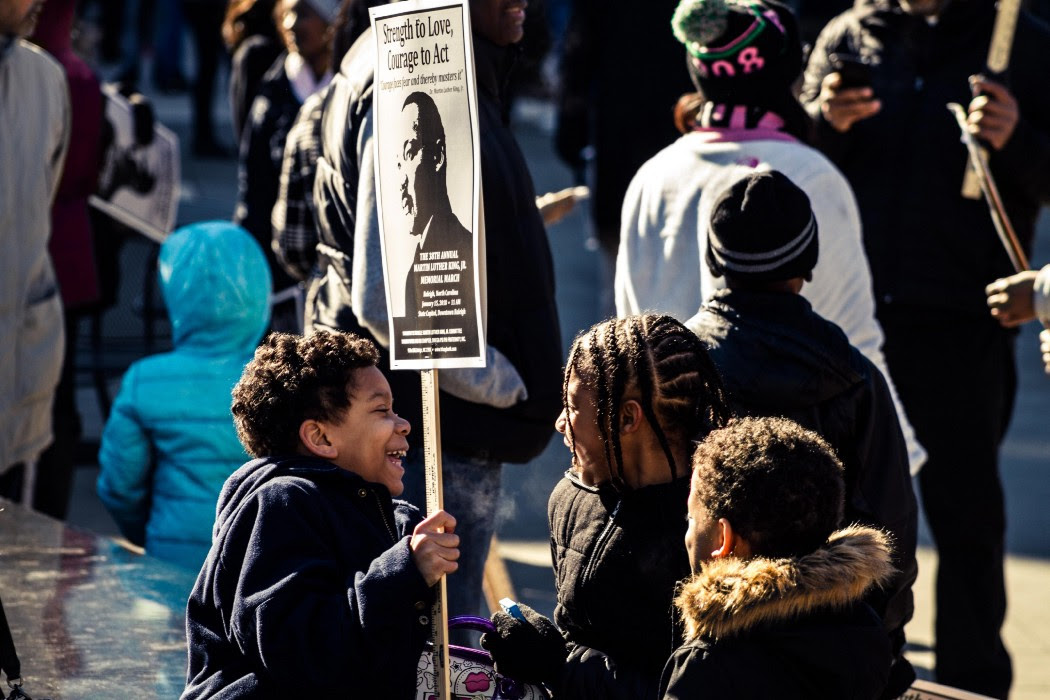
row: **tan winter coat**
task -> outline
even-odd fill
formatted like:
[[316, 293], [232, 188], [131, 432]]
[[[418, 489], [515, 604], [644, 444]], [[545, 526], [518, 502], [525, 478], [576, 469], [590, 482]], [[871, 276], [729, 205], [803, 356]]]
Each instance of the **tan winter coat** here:
[[[34, 460], [51, 442], [51, 405], [63, 362], [64, 338], [61, 303], [47, 246], [50, 233], [50, 209], [60, 177], [70, 133], [70, 103], [65, 77], [59, 64], [38, 48], [20, 39], [0, 56], [0, 264], [0, 474], [15, 463]], [[0, 44], [10, 40], [0, 37]]]

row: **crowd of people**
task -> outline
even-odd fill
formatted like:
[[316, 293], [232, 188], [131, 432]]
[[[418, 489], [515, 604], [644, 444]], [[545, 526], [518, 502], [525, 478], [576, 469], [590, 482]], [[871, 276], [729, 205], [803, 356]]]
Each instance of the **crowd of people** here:
[[[501, 674], [546, 687], [554, 698], [900, 697], [917, 677], [904, 652], [913, 603], [919, 504], [937, 545], [935, 675], [940, 682], [996, 698], [1008, 697], [1013, 668], [1000, 634], [1007, 606], [1003, 570], [1006, 516], [997, 458], [1016, 395], [1013, 327], [1037, 318], [1050, 327], [1050, 270], [1014, 272], [984, 202], [962, 192], [968, 157], [946, 102], [963, 103], [1024, 249], [1031, 249], [1039, 208], [1050, 200], [1050, 100], [1042, 84], [1050, 26], [1022, 10], [1006, 75], [987, 75], [984, 64], [996, 10], [993, 0], [865, 0], [837, 8], [767, 0], [691, 0], [625, 12], [583, 0], [572, 3], [556, 137], [558, 152], [582, 179], [595, 170], [594, 221], [615, 316], [579, 333], [564, 358], [547, 226], [564, 210], [542, 209], [510, 118], [512, 75], [524, 36], [525, 0], [470, 0], [485, 238], [485, 366], [442, 370], [440, 388], [444, 510], [425, 517], [421, 382], [417, 371], [391, 370], [391, 329], [376, 189], [375, 58], [366, 0], [158, 1], [158, 13], [181, 11], [197, 38], [192, 149], [201, 157], [224, 156], [210, 113], [222, 35], [232, 55], [229, 86], [240, 173], [232, 221], [191, 222], [161, 244], [157, 270], [175, 348], [130, 366], [102, 433], [97, 491], [125, 537], [148, 553], [200, 572], [187, 604], [188, 675], [184, 697], [336, 696], [352, 678], [362, 696], [413, 698], [436, 582], [446, 575], [451, 614], [478, 615], [505, 464], [534, 460], [557, 431], [568, 449], [569, 467], [549, 496], [548, 515], [557, 605], [551, 620], [523, 604], [517, 616], [497, 611], [481, 641]], [[0, 238], [9, 252], [0, 268], [0, 495], [62, 518], [68, 507], [76, 435], [73, 343], [79, 310], [101, 295], [88, 204], [106, 148], [99, 79], [71, 47], [76, 0], [0, 0], [0, 163]], [[455, 223], [446, 184], [446, 129], [430, 97], [419, 91], [405, 100], [404, 212], [419, 251]], [[651, 32], [656, 50], [642, 57], [605, 31], [613, 26]], [[172, 90], [187, 82], [165, 54], [154, 80]], [[1050, 373], [1050, 330], [1040, 348]], [[140, 3], [125, 1], [132, 24]]]

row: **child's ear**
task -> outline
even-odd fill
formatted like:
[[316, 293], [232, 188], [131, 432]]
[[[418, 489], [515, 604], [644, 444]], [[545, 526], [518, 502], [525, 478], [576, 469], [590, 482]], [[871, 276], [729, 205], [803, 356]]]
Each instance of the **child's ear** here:
[[641, 424], [645, 419], [642, 407], [638, 401], [634, 399], [629, 399], [622, 402], [620, 413], [620, 433], [627, 434], [637, 431]]
[[306, 419], [299, 427], [299, 437], [302, 444], [310, 454], [330, 460], [338, 456], [336, 448], [332, 445], [327, 438], [324, 425], [314, 419]]
[[720, 518], [718, 522], [720, 537], [718, 548], [710, 553], [711, 558], [718, 559], [733, 556], [743, 559], [750, 558], [751, 554], [750, 544], [732, 525], [726, 518]]

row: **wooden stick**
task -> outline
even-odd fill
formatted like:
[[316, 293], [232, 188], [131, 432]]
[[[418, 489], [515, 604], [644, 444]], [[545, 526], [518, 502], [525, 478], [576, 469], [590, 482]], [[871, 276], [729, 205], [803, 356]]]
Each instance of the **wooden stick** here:
[[985, 158], [968, 128], [966, 120], [966, 112], [962, 106], [956, 103], [949, 103], [947, 107], [955, 117], [961, 131], [963, 140], [969, 152], [970, 158], [975, 167], [981, 188], [989, 207], [995, 229], [1016, 271], [1020, 272], [1029, 269], [1029, 262], [1012, 226]]
[[497, 537], [493, 534], [488, 555], [485, 563], [482, 588], [491, 614], [501, 610], [499, 601], [504, 598], [517, 599], [509, 573], [499, 550], [500, 545]]
[[[1017, 20], [1021, 6], [1021, 0], [999, 0], [998, 6], [986, 63], [987, 72], [994, 76], [999, 76], [1007, 70], [1015, 34]], [[980, 185], [976, 162], [971, 157], [965, 174], [961, 192], [963, 197], [976, 200], [981, 197], [982, 189]], [[979, 150], [986, 161], [988, 156], [986, 148], [979, 146]]]
[[[443, 509], [443, 482], [442, 477], [438, 370], [434, 369], [421, 370], [421, 389], [423, 416], [426, 508], [428, 517]], [[438, 584], [438, 594], [431, 612], [431, 624], [437, 700], [453, 700], [450, 687], [448, 636], [447, 591], [446, 577], [442, 576]]]

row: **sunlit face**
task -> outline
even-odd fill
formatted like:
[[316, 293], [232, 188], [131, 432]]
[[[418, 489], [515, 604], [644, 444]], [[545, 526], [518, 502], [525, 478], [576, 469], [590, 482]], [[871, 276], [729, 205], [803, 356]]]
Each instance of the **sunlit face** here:
[[329, 25], [306, 0], [283, 0], [284, 6], [283, 16], [281, 22], [282, 34], [288, 44], [289, 50], [300, 54], [308, 61], [328, 51], [330, 38]]
[[523, 38], [524, 32], [523, 26], [528, 0], [471, 0], [470, 5], [471, 21], [473, 30], [498, 46], [506, 46], [518, 43]]
[[388, 381], [376, 366], [355, 370], [353, 385], [349, 390], [350, 406], [341, 418], [333, 422], [322, 422], [328, 442], [336, 449], [337, 456], [332, 460], [336, 465], [361, 477], [367, 481], [386, 486], [392, 496], [399, 496], [404, 490], [402, 479], [405, 472], [402, 461], [408, 448], [409, 423], [393, 412], [393, 399]]
[[694, 573], [699, 572], [702, 562], [712, 558], [712, 553], [721, 547], [721, 535], [718, 520], [712, 517], [696, 495], [696, 476], [694, 472], [689, 495], [688, 506], [688, 526], [685, 537], [685, 545], [687, 550], [691, 568]]
[[597, 392], [581, 381], [577, 373], [569, 368], [570, 376], [567, 389], [566, 404], [556, 421], [556, 430], [564, 436], [564, 443], [572, 452], [572, 469], [584, 484], [594, 486], [610, 481], [611, 475], [598, 425], [597, 406]]
[[24, 36], [30, 35], [34, 31], [44, 0], [3, 0], [0, 4], [0, 34]]

